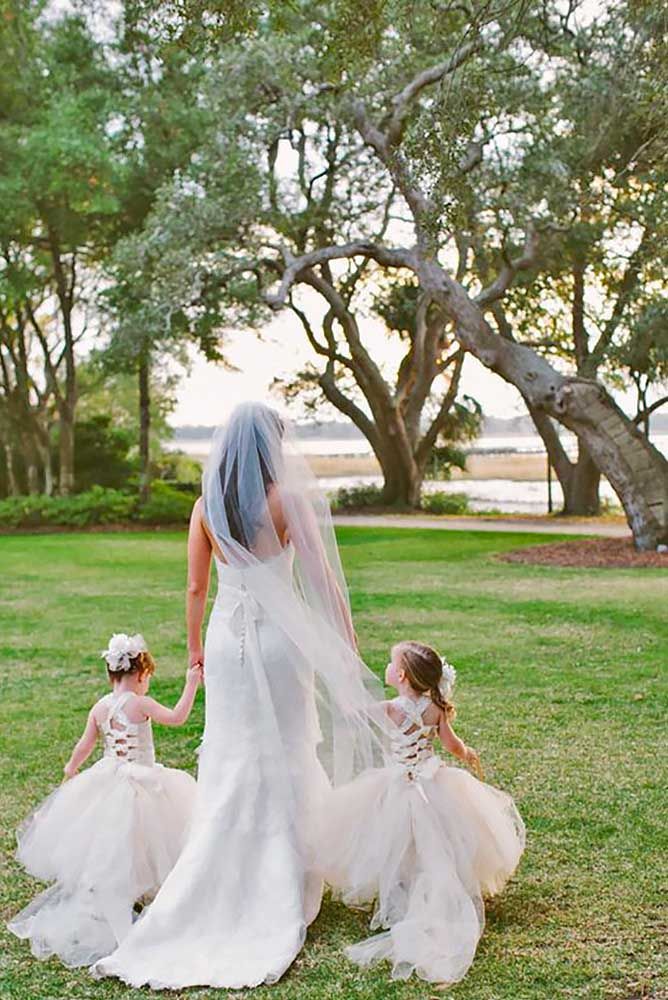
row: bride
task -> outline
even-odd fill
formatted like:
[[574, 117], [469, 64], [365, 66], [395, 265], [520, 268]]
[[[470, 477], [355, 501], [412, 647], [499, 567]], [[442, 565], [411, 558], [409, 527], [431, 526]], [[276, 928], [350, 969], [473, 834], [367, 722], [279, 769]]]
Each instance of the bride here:
[[212, 556], [217, 568], [218, 591], [209, 621], [204, 652], [206, 716], [199, 761], [196, 809], [187, 845], [157, 897], [115, 953], [95, 965], [94, 975], [119, 977], [130, 985], [175, 989], [198, 985], [233, 989], [277, 982], [299, 953], [309, 925], [318, 914], [323, 886], [313, 866], [313, 832], [331, 786], [343, 783], [376, 761], [381, 739], [372, 722], [383, 689], [358, 657], [349, 606], [328, 505], [277, 412], [261, 404], [250, 403], [239, 406], [215, 437], [203, 483], [203, 494], [192, 513], [188, 547], [189, 574], [187, 612], [191, 664], [202, 660], [201, 634]]

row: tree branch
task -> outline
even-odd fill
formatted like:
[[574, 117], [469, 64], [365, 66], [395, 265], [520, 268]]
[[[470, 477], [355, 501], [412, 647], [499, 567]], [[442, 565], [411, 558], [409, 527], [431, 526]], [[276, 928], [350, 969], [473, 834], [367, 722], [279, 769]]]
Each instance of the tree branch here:
[[518, 271], [525, 270], [531, 267], [536, 261], [540, 239], [540, 234], [535, 224], [530, 222], [527, 229], [523, 251], [519, 256], [506, 262], [494, 280], [488, 285], [476, 296], [474, 301], [484, 310], [497, 300], [501, 299], [514, 280]]
[[295, 258], [285, 249], [286, 266], [277, 293], [265, 292], [265, 301], [273, 310], [278, 310], [285, 304], [289, 290], [303, 272], [326, 262], [338, 259], [348, 259], [358, 256], [370, 257], [385, 267], [406, 268], [414, 271], [418, 268], [414, 252], [407, 248], [390, 248], [370, 242], [359, 241], [346, 244], [320, 248]]
[[648, 407], [636, 414], [632, 421], [636, 424], [640, 424], [656, 410], [668, 403], [668, 395], [660, 398]]
[[620, 284], [616, 300], [611, 314], [590, 354], [590, 362], [596, 368], [600, 365], [605, 351], [610, 343], [623, 318], [625, 310], [639, 281], [649, 231], [645, 230], [638, 245], [631, 255]]
[[440, 81], [460, 67], [483, 48], [484, 43], [480, 36], [475, 39], [461, 46], [447, 59], [440, 63], [426, 69], [416, 75], [392, 100], [393, 109], [385, 133], [385, 142], [388, 148], [396, 145], [401, 141], [406, 117], [412, 104], [424, 89]]
[[325, 371], [319, 378], [319, 383], [327, 399], [341, 412], [348, 416], [365, 436], [377, 454], [381, 446], [379, 435], [376, 427], [372, 420], [360, 409], [354, 401], [344, 394], [338, 386], [336, 381], [333, 361], [329, 361]]
[[419, 444], [416, 455], [416, 462], [421, 466], [428, 458], [431, 451], [435, 444], [442, 426], [453, 405], [458, 392], [465, 353], [464, 349], [460, 348], [456, 355], [455, 365], [447, 391], [442, 401], [436, 416], [425, 433]]

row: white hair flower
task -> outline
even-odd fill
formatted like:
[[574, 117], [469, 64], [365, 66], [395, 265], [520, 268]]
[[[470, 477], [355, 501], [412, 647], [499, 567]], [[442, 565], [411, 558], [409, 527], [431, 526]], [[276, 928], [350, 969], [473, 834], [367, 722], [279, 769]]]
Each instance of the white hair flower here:
[[443, 673], [439, 685], [439, 689], [445, 701], [449, 700], [452, 696], [456, 680], [456, 669], [443, 657], [442, 662]]
[[114, 633], [109, 641], [107, 649], [100, 654], [107, 664], [108, 669], [113, 672], [124, 671], [129, 671], [132, 667], [131, 659], [148, 650], [143, 636], [139, 634], [130, 636], [124, 633]]

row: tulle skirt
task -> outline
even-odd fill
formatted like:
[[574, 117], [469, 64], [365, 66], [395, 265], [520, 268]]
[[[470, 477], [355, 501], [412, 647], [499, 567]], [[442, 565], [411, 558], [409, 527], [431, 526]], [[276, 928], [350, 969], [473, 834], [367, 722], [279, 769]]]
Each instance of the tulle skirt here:
[[54, 884], [39, 895], [8, 924], [10, 930], [19, 937], [30, 940], [32, 953], [40, 959], [55, 954], [68, 966], [89, 965], [114, 950], [132, 925], [134, 903], [150, 901], [172, 868], [184, 844], [194, 804], [196, 783], [188, 773], [158, 765], [149, 766], [103, 758], [78, 776], [57, 788], [28, 818], [19, 830], [17, 857], [33, 877]]
[[525, 827], [510, 796], [480, 781], [461, 769], [447, 766], [435, 759], [432, 774], [412, 783], [400, 767], [370, 770], [352, 783], [333, 792], [320, 835], [321, 867], [325, 878], [343, 901], [355, 907], [375, 902], [371, 928], [384, 931], [345, 950], [349, 958], [363, 967], [384, 959], [391, 961], [393, 979], [407, 979], [413, 972], [427, 981], [452, 984], [463, 978], [471, 964], [484, 926], [483, 897], [498, 893], [516, 869], [525, 844]]

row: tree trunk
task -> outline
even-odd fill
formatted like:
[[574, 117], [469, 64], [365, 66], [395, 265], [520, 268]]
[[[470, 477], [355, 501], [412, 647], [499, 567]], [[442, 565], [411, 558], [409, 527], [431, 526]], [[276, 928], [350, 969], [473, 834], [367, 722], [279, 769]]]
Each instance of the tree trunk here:
[[600, 513], [600, 473], [585, 445], [579, 442], [577, 463], [571, 463], [571, 472], [565, 490], [562, 482], [562, 488], [564, 492], [564, 505], [562, 513], [566, 515], [593, 516]]
[[544, 443], [549, 459], [561, 486], [564, 499], [562, 515], [589, 516], [600, 513], [599, 485], [600, 481], [600, 473], [583, 443], [578, 440], [578, 458], [576, 462], [571, 461], [561, 441], [551, 418], [543, 411], [532, 406], [525, 399], [534, 424]]
[[74, 492], [75, 486], [74, 463], [74, 453], [75, 449], [74, 438], [74, 423], [73, 414], [69, 413], [69, 408], [65, 405], [59, 410], [59, 494], [68, 495]]
[[64, 327], [64, 343], [63, 354], [65, 362], [65, 381], [64, 394], [57, 399], [57, 404], [60, 422], [60, 458], [59, 492], [63, 495], [71, 494], [75, 487], [74, 463], [75, 449], [74, 425], [77, 395], [76, 364], [74, 350], [75, 342], [72, 321], [75, 286], [75, 257], [71, 254], [70, 275], [66, 275], [58, 239], [47, 220], [47, 222], [57, 295]]
[[54, 489], [54, 482], [53, 467], [50, 436], [48, 430], [42, 429], [37, 436], [37, 448], [42, 465], [43, 473], [43, 482], [44, 494], [48, 496], [53, 495]]
[[24, 426], [18, 430], [18, 438], [21, 448], [21, 454], [26, 486], [26, 490], [29, 495], [35, 495], [40, 493], [39, 458], [33, 437], [29, 430]]
[[16, 496], [20, 495], [20, 490], [18, 484], [14, 467], [14, 459], [13, 448], [7, 440], [4, 444], [4, 449], [6, 465], [8, 494], [10, 496]]
[[151, 419], [150, 412], [150, 366], [148, 353], [143, 351], [140, 360], [138, 373], [139, 387], [139, 441], [140, 463], [140, 498], [143, 503], [148, 500], [150, 491], [150, 423]]
[[48, 496], [52, 496], [54, 491], [54, 478], [52, 458], [50, 448], [46, 448], [43, 457], [44, 481], [44, 493]]
[[423, 478], [415, 467], [407, 469], [400, 460], [400, 456], [389, 449], [387, 453], [377, 456], [381, 465], [384, 479], [382, 494], [382, 501], [384, 505], [415, 509], [419, 507]]
[[[362, 412], [353, 401], [342, 392], [336, 382], [332, 362], [317, 380], [327, 400], [342, 413], [350, 418], [367, 438], [381, 467], [384, 480], [381, 499], [384, 504], [391, 506], [415, 508], [419, 506], [423, 474], [410, 450], [406, 447], [399, 447], [397, 441], [401, 428], [399, 424], [401, 417], [397, 410], [388, 412], [377, 405], [375, 422]], [[377, 403], [370, 392], [365, 395], [372, 411]]]
[[526, 346], [501, 338], [487, 323], [480, 305], [434, 260], [419, 260], [417, 270], [421, 281], [455, 320], [457, 340], [487, 367], [515, 386], [534, 408], [542, 410], [573, 431], [589, 450], [591, 458], [616, 492], [625, 510], [638, 549], [654, 550], [658, 544], [668, 544], [668, 461], [639, 431], [600, 384], [592, 380], [565, 377], [550, 365], [548, 361]]

